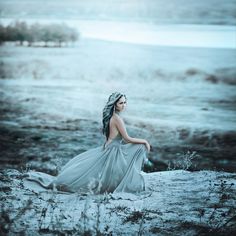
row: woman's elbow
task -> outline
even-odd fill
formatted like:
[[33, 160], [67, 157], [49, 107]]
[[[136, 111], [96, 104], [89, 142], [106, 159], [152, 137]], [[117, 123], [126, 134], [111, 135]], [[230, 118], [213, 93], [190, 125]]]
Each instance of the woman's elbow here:
[[128, 136], [124, 137], [123, 137], [126, 142], [131, 143], [132, 143], [132, 138]]

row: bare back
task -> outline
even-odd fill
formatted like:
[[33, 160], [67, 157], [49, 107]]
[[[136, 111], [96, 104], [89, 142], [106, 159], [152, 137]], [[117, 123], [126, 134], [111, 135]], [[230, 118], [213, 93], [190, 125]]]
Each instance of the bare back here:
[[108, 139], [111, 140], [115, 138], [119, 133], [119, 132], [116, 126], [115, 118], [114, 116], [116, 115], [113, 115], [110, 120], [109, 125], [109, 135]]

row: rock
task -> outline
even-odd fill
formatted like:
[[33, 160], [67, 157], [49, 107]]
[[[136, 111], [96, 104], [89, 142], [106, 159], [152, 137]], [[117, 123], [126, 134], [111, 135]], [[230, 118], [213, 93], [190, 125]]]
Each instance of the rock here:
[[[11, 191], [2, 193], [2, 196], [5, 200], [1, 209], [1, 214], [6, 217], [1, 219], [1, 226], [7, 229], [9, 234], [21, 232], [27, 235], [44, 233], [66, 235], [77, 234], [98, 235], [99, 233], [103, 235], [168, 235], [186, 235], [209, 235], [210, 233], [216, 235], [233, 235], [236, 231], [236, 174], [224, 172], [204, 171], [191, 172], [182, 170], [166, 171], [151, 173], [142, 173], [145, 179], [146, 185], [146, 191], [138, 194], [124, 193], [97, 195], [91, 195], [69, 194], [60, 192], [48, 191], [40, 188], [37, 184], [26, 181], [19, 177], [21, 173], [14, 170], [2, 171], [1, 175], [6, 176], [12, 180], [7, 184]], [[5, 219], [11, 219], [7, 223]]]

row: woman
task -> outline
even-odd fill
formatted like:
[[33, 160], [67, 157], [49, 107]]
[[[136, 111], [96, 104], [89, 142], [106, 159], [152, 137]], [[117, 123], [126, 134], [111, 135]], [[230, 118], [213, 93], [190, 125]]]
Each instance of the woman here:
[[143, 176], [141, 174], [141, 169], [146, 158], [146, 154], [150, 151], [150, 145], [145, 139], [133, 138], [128, 135], [123, 120], [119, 114], [126, 108], [126, 96], [120, 93], [116, 92], [111, 94], [103, 111], [103, 132], [106, 137], [106, 141], [103, 146], [92, 149], [89, 150], [76, 156], [65, 165], [57, 177], [52, 176], [44, 173], [31, 171], [27, 174], [27, 179], [38, 183], [45, 188], [50, 188], [54, 187], [59, 190], [71, 192], [88, 193], [98, 194], [107, 192], [139, 192], [145, 190], [145, 184]]

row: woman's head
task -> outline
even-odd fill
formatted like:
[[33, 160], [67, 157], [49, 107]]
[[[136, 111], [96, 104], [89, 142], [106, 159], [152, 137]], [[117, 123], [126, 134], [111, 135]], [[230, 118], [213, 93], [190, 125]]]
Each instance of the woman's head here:
[[115, 112], [121, 112], [125, 109], [126, 105], [126, 96], [124, 95], [123, 94], [115, 104], [114, 108]]
[[109, 133], [109, 122], [114, 112], [118, 112], [118, 113], [123, 111], [126, 105], [126, 97], [124, 94], [117, 92], [115, 92], [110, 95], [106, 104], [103, 110], [103, 132], [106, 136], [108, 139]]

